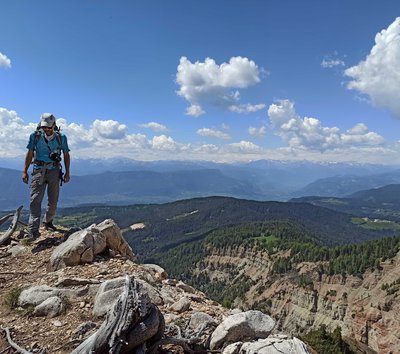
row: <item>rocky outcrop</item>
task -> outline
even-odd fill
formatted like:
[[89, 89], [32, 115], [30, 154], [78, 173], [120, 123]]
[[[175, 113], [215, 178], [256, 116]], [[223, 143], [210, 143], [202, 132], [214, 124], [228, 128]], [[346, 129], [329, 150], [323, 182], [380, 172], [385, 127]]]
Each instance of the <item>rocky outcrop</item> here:
[[225, 319], [216, 329], [211, 336], [210, 347], [212, 349], [216, 349], [220, 348], [224, 345], [249, 338], [253, 339], [266, 338], [270, 335], [275, 325], [275, 321], [270, 316], [266, 315], [259, 311], [249, 311], [232, 315]]
[[[109, 220], [96, 226], [92, 226], [70, 237], [63, 246], [56, 249], [44, 248], [35, 253], [30, 252], [36, 244], [25, 245], [28, 251], [21, 254], [18, 262], [10, 255], [0, 259], [8, 281], [2, 283], [0, 277], [0, 295], [2, 299], [18, 294], [17, 311], [0, 307], [0, 327], [6, 327], [12, 325], [15, 331], [10, 333], [23, 347], [39, 353], [42, 347], [55, 354], [101, 353], [111, 350], [122, 353], [152, 353], [160, 347], [171, 352], [189, 352], [194, 349], [208, 351], [211, 346], [222, 350], [231, 343], [236, 343], [238, 351], [261, 338], [269, 338], [278, 342], [270, 335], [275, 323], [270, 317], [258, 311], [243, 312], [239, 310], [231, 311], [225, 309], [194, 288], [180, 281], [168, 278], [168, 274], [158, 265], [140, 265], [131, 261], [133, 254], [118, 238], [112, 242], [107, 240], [119, 234], [115, 224]], [[93, 252], [92, 263], [82, 263], [82, 256]], [[54, 268], [45, 267], [50, 257]], [[42, 236], [37, 242], [45, 241], [46, 233], [42, 231]], [[31, 318], [28, 322], [23, 314], [28, 312]], [[0, 351], [5, 350], [0, 337]], [[91, 251], [82, 252], [87, 245]], [[114, 252], [103, 253], [108, 248]], [[279, 346], [283, 339], [279, 336]], [[294, 354], [303, 352], [293, 350]]]
[[108, 250], [134, 261], [135, 257], [130, 247], [121, 234], [120, 230], [113, 220], [108, 219], [97, 225], [93, 225], [83, 230], [74, 233], [63, 243], [56, 248], [51, 256], [49, 266], [49, 270], [55, 271], [64, 267], [93, 262], [95, 256]]

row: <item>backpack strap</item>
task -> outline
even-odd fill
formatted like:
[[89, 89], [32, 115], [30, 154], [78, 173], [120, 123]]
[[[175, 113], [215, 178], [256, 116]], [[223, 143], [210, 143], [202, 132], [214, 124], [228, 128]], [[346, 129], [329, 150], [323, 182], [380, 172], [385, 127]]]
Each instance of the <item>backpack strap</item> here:
[[62, 142], [61, 133], [60, 135], [59, 131], [55, 131], [54, 133], [58, 143], [58, 147], [60, 154], [62, 150]]
[[40, 129], [36, 129], [35, 134], [33, 145], [33, 150], [35, 154], [36, 150], [37, 144], [39, 140], [42, 135], [42, 133]]

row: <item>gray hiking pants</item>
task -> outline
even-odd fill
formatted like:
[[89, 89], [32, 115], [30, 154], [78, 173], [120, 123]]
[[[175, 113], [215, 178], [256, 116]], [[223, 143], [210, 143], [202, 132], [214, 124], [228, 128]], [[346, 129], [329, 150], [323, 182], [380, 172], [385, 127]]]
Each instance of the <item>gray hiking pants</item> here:
[[59, 176], [59, 169], [57, 168], [50, 170], [45, 170], [43, 177], [41, 170], [33, 170], [30, 191], [30, 214], [28, 228], [29, 233], [33, 234], [34, 232], [38, 231], [40, 225], [41, 209], [42, 201], [47, 187], [48, 204], [44, 220], [46, 222], [52, 221], [55, 215], [56, 211], [59, 194], [60, 183]]

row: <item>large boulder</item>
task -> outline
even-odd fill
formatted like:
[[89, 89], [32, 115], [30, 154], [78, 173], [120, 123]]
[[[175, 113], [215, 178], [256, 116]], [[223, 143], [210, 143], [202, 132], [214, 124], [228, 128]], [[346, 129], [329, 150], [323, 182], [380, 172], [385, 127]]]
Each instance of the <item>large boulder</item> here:
[[113, 220], [108, 219], [97, 225], [92, 225], [85, 229], [74, 233], [64, 242], [57, 247], [52, 253], [49, 264], [49, 270], [57, 270], [65, 267], [79, 264], [92, 262], [97, 254], [104, 252], [108, 249], [129, 259], [135, 260], [135, 256], [132, 251], [129, 245], [125, 240], [122, 235], [119, 228]]
[[270, 316], [266, 315], [259, 311], [252, 310], [250, 311], [244, 312], [232, 315], [226, 318], [216, 329], [211, 336], [210, 347], [212, 350], [221, 348], [222, 346], [227, 344], [245, 340], [253, 340], [261, 338], [265, 338], [269, 336], [275, 325], [275, 321]]
[[[93, 315], [97, 317], [101, 317], [105, 315], [114, 304], [117, 300], [123, 290], [125, 286], [126, 281], [125, 277], [120, 277], [108, 280], [101, 284], [97, 293], [95, 299], [93, 310]], [[157, 289], [156, 289], [149, 284], [142, 280], [136, 278], [136, 281], [146, 293], [154, 304], [159, 305], [163, 305], [163, 301]]]

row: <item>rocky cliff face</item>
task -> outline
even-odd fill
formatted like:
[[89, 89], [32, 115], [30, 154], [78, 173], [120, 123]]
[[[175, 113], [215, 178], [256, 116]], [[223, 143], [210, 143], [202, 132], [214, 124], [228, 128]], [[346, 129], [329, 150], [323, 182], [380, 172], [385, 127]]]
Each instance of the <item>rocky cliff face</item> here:
[[[212, 251], [196, 270], [195, 275], [206, 274], [212, 280], [220, 280], [230, 284], [237, 284], [242, 279], [246, 279], [248, 286], [244, 295], [234, 301], [234, 305], [246, 308], [259, 308], [271, 314], [278, 323], [279, 329], [294, 334], [304, 333], [311, 329], [316, 329], [323, 323], [332, 331], [339, 325], [342, 329], [342, 334], [357, 341], [360, 348], [370, 348], [379, 353], [398, 353], [400, 349], [400, 253], [394, 258], [381, 263], [381, 268], [366, 272], [360, 277], [336, 275], [330, 276], [319, 272], [320, 264], [312, 263], [302, 263], [298, 265], [297, 272], [271, 276], [272, 261], [283, 254], [270, 255], [256, 249], [247, 249], [237, 247]], [[299, 282], [299, 275], [301, 275], [303, 282]]]

